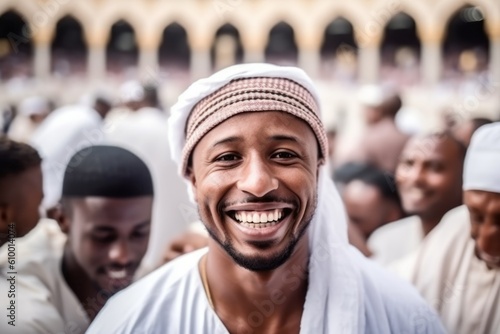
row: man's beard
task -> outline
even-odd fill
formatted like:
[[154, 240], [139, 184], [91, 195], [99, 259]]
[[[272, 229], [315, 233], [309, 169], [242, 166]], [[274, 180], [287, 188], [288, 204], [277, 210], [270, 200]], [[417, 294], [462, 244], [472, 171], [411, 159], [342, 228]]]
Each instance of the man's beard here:
[[[205, 224], [205, 225], [210, 236], [223, 248], [236, 264], [250, 271], [259, 272], [270, 271], [278, 268], [286, 262], [290, 258], [294, 251], [297, 244], [304, 235], [312, 220], [316, 211], [317, 199], [315, 197], [314, 202], [313, 209], [309, 215], [303, 219], [305, 222], [300, 229], [297, 235], [290, 240], [284, 250], [276, 253], [269, 257], [253, 256], [247, 256], [236, 250], [231, 239], [228, 235], [225, 241], [221, 240], [214, 230]], [[253, 246], [264, 250], [272, 246], [274, 242], [253, 242]], [[201, 212], [199, 217], [202, 217]]]

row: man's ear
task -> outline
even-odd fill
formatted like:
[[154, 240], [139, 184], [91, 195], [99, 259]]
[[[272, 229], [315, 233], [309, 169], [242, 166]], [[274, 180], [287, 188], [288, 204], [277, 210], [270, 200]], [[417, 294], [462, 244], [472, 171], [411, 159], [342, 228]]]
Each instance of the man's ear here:
[[58, 224], [62, 232], [66, 234], [69, 232], [69, 221], [70, 217], [65, 213], [61, 204], [60, 203], [47, 211], [48, 218], [55, 220]]
[[9, 224], [13, 222], [13, 213], [8, 204], [4, 203], [0, 203], [0, 244], [2, 244], [7, 241], [9, 237], [8, 233], [9, 229]]
[[6, 203], [0, 203], [0, 224], [3, 226], [7, 226], [12, 220], [12, 211]]
[[323, 158], [319, 158], [317, 164], [317, 169], [316, 171], [317, 175], [316, 175], [318, 180], [319, 178], [319, 173], [321, 166], [323, 166], [325, 163], [325, 159]]
[[192, 167], [189, 167], [188, 166], [186, 175], [190, 182], [190, 187], [191, 185], [190, 191], [192, 192], [194, 200], [197, 202], [196, 193], [196, 186], [197, 188], [196, 182], [196, 178], [193, 171]]

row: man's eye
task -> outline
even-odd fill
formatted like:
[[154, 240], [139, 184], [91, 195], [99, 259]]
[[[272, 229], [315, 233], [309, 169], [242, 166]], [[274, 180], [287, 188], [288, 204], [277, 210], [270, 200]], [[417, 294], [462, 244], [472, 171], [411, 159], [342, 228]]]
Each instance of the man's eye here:
[[228, 161], [235, 161], [239, 159], [239, 157], [237, 155], [233, 154], [225, 154], [216, 158], [215, 161], [225, 162]]
[[97, 242], [104, 243], [108, 243], [114, 241], [115, 237], [112, 235], [92, 235], [92, 239]]
[[278, 152], [274, 154], [274, 157], [280, 159], [289, 159], [297, 157], [298, 156], [290, 152]]

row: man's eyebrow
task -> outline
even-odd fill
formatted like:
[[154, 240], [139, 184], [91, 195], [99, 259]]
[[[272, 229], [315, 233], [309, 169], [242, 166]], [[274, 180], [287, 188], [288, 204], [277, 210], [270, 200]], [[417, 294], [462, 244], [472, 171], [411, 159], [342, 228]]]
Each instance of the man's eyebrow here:
[[220, 145], [228, 143], [241, 142], [243, 139], [239, 137], [235, 136], [231, 136], [223, 139], [216, 142], [212, 145], [212, 148], [217, 146]]
[[[116, 229], [114, 227], [106, 225], [102, 226], [99, 226], [95, 227], [94, 231], [101, 232], [114, 232]], [[134, 227], [134, 229], [140, 229], [150, 225], [151, 221], [149, 220], [142, 222]]]
[[297, 137], [292, 135], [272, 135], [274, 136], [270, 136], [269, 139], [275, 141], [291, 141], [300, 144], [304, 144], [302, 143], [304, 142]]

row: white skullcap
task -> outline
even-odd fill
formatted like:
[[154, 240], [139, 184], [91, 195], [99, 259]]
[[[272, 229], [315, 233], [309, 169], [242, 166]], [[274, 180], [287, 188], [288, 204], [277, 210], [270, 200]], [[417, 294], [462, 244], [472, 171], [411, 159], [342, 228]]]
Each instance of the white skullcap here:
[[385, 94], [381, 86], [373, 85], [367, 85], [361, 87], [358, 93], [358, 99], [361, 105], [369, 107], [378, 107], [384, 102], [385, 98]]
[[139, 102], [143, 100], [145, 95], [144, 88], [139, 81], [131, 80], [126, 82], [121, 85], [119, 90], [120, 100], [122, 103], [135, 102]]
[[189, 116], [193, 108], [203, 99], [218, 90], [232, 81], [238, 79], [263, 77], [270, 78], [283, 78], [291, 80], [301, 85], [311, 94], [315, 101], [319, 104], [319, 99], [317, 91], [311, 79], [307, 76], [303, 70], [295, 67], [287, 67], [268, 64], [242, 64], [229, 67], [218, 72], [209, 77], [197, 81], [190, 86], [184, 93], [180, 95], [177, 102], [171, 109], [171, 116], [169, 119], [169, 140], [172, 158], [179, 166], [179, 174], [184, 177], [182, 166], [182, 152], [186, 142], [186, 124]]
[[29, 117], [35, 115], [43, 115], [49, 113], [49, 104], [48, 100], [42, 97], [38, 96], [32, 96], [34, 97], [27, 98], [22, 101], [19, 106], [19, 114]]
[[463, 190], [479, 190], [500, 193], [500, 123], [492, 123], [481, 127], [473, 134], [470, 145], [467, 151], [464, 167], [463, 184]]

